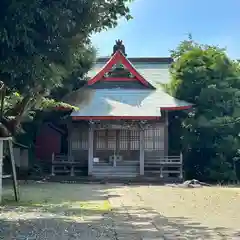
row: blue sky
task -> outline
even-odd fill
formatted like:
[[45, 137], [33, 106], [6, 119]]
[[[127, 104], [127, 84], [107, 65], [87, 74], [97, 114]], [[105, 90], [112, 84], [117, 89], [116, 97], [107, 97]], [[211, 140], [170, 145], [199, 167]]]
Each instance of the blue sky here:
[[92, 38], [93, 44], [97, 47], [99, 56], [106, 56], [111, 54], [113, 45], [116, 39], [123, 39], [128, 57], [162, 57], [169, 56], [169, 50], [175, 48], [180, 41], [185, 39], [188, 33], [192, 34], [194, 39], [203, 43], [218, 45], [221, 47], [227, 47], [227, 52], [231, 58], [240, 58], [240, 0], [151, 0], [135, 0], [130, 6], [132, 15], [134, 19], [128, 22], [124, 19], [120, 19], [118, 27], [95, 35]]

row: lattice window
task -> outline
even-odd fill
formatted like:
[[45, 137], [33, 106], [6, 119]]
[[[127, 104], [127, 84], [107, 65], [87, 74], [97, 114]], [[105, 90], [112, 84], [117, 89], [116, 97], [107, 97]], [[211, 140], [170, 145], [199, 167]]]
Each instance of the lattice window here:
[[95, 131], [95, 138], [96, 150], [104, 150], [108, 149], [111, 150], [115, 150], [116, 148], [116, 130], [99, 130]]
[[140, 134], [139, 130], [131, 130], [129, 136], [130, 146], [130, 150], [139, 150], [140, 146], [140, 142], [139, 144], [140, 138]]
[[108, 144], [107, 148], [110, 150], [115, 150], [116, 148], [116, 130], [107, 130], [107, 140]]
[[106, 149], [107, 145], [106, 138], [107, 137], [106, 130], [99, 130], [95, 131], [95, 135], [94, 137], [97, 151], [98, 150], [102, 150]]
[[145, 139], [145, 148], [146, 150], [150, 149], [154, 149], [154, 129], [150, 128], [149, 128], [144, 131]]
[[87, 150], [88, 148], [88, 131], [82, 131], [79, 129], [74, 129], [71, 134], [71, 140], [72, 150]]
[[80, 132], [74, 131], [73, 131], [71, 135], [71, 140], [72, 150], [76, 150], [80, 148], [79, 133]]
[[145, 149], [148, 150], [160, 150], [164, 149], [164, 127], [162, 126], [158, 126], [154, 127], [151, 127], [147, 129], [146, 128], [144, 132], [145, 136]]
[[158, 150], [163, 149], [164, 149], [164, 127], [159, 127], [155, 128], [155, 133], [154, 140], [155, 138], [154, 145], [155, 143], [154, 149]]
[[139, 150], [140, 146], [140, 142], [139, 144], [140, 139], [140, 135], [139, 130], [120, 130], [119, 135], [119, 150]]
[[129, 130], [121, 130], [119, 133], [119, 150], [128, 150], [128, 147], [129, 143], [128, 145], [129, 134]]
[[88, 150], [88, 131], [82, 131], [84, 132], [80, 132], [80, 148], [83, 150]]
[[139, 130], [131, 130], [121, 129], [119, 130], [99, 130], [95, 131], [95, 142], [96, 150], [118, 150], [116, 149], [123, 150], [139, 150], [140, 146], [139, 142], [140, 140], [140, 135]]

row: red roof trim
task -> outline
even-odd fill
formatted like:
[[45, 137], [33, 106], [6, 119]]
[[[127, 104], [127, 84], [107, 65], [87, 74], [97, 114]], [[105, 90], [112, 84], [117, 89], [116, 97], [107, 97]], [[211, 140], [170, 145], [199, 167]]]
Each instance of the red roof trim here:
[[53, 108], [56, 110], [64, 110], [69, 111], [74, 109], [74, 107], [66, 106], [57, 106]]
[[141, 82], [143, 85], [147, 86], [149, 85], [148, 81], [141, 76], [133, 66], [126, 58], [122, 53], [121, 51], [117, 51], [109, 60], [96, 76], [91, 79], [88, 81], [88, 85], [92, 85], [103, 78], [104, 74], [108, 72], [112, 67], [115, 64], [120, 61], [130, 72], [131, 74], [135, 76], [137, 80]]
[[149, 83], [145, 80], [146, 79], [142, 77], [144, 76], [141, 76], [133, 66], [120, 51], [121, 55], [121, 59], [122, 63], [131, 73], [133, 75], [144, 85], [148, 86]]
[[161, 117], [153, 116], [73, 116], [72, 119], [75, 120], [122, 120], [120, 119], [129, 120], [159, 120], [160, 118]]
[[113, 65], [117, 63], [119, 56], [119, 52], [116, 52], [113, 57], [109, 59], [109, 60], [105, 65], [93, 78], [89, 80], [87, 84], [90, 85], [94, 84], [95, 83], [100, 80], [101, 80], [101, 79], [104, 75], [106, 73], [110, 70]]
[[161, 110], [170, 110], [168, 111], [173, 110], [186, 110], [192, 108], [192, 105], [188, 105], [186, 106], [182, 106], [168, 107], [161, 107]]
[[108, 78], [103, 78], [104, 81], [138, 81], [138, 79], [134, 78], [120, 78], [110, 77], [106, 77]]

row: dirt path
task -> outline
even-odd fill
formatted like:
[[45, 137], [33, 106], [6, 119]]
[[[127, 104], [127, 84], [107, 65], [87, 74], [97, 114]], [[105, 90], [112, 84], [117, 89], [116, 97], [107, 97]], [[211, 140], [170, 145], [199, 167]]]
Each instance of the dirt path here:
[[[5, 205], [0, 207], [0, 239], [7, 240], [83, 240], [177, 240], [188, 239], [192, 240], [229, 239], [240, 239], [240, 189], [218, 188], [185, 189], [155, 186], [134, 186], [85, 184], [34, 183], [21, 185], [21, 202], [17, 204], [6, 201]], [[10, 193], [10, 189], [5, 189], [5, 197]]]
[[125, 225], [121, 226], [121, 215], [126, 214], [128, 221], [127, 227], [131, 229], [132, 235], [137, 239], [192, 239], [190, 240], [202, 239], [206, 240], [211, 239], [240, 239], [240, 189], [216, 188], [186, 189], [178, 189], [166, 187], [153, 186], [147, 187], [148, 186], [134, 187], [129, 186], [122, 188], [112, 189], [110, 195], [110, 203], [116, 209], [121, 209], [116, 211], [115, 221], [119, 223], [118, 233], [124, 235], [124, 231]]

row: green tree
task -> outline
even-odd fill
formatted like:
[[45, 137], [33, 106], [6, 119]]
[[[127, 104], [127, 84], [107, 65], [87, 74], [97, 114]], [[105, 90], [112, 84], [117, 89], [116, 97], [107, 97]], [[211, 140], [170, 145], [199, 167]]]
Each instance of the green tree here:
[[239, 125], [240, 114], [239, 109], [240, 81], [239, 63], [228, 58], [224, 50], [214, 46], [204, 45], [196, 43], [191, 37], [189, 39], [180, 43], [176, 50], [172, 51], [172, 55], [174, 61], [171, 67], [171, 82], [164, 87], [175, 97], [188, 101], [194, 105], [191, 111], [179, 113], [171, 113], [173, 119], [173, 114], [177, 114], [178, 120], [172, 124], [172, 128], [178, 128], [180, 132], [181, 146], [184, 151], [185, 166], [186, 176], [190, 178], [196, 178], [204, 180], [224, 181], [236, 179], [234, 168], [234, 160], [237, 156], [240, 148], [239, 134], [240, 130]]
[[[130, 0], [70, 0], [66, 1], [62, 0], [34, 0], [30, 1], [22, 0], [17, 1], [13, 0], [1, 0], [0, 6], [0, 80], [4, 82], [7, 87], [6, 91], [7, 99], [10, 103], [4, 104], [8, 106], [4, 111], [4, 119], [7, 120], [2, 122], [0, 131], [6, 124], [8, 129], [13, 134], [23, 119], [23, 117], [45, 97], [51, 93], [53, 97], [59, 98], [68, 89], [74, 88], [78, 85], [77, 77], [82, 78], [89, 69], [94, 59], [95, 53], [91, 45], [90, 36], [96, 32], [116, 26], [119, 17], [124, 17], [130, 19], [128, 4]], [[61, 88], [61, 93], [57, 92], [55, 88]], [[75, 84], [70, 82], [75, 78]]]

